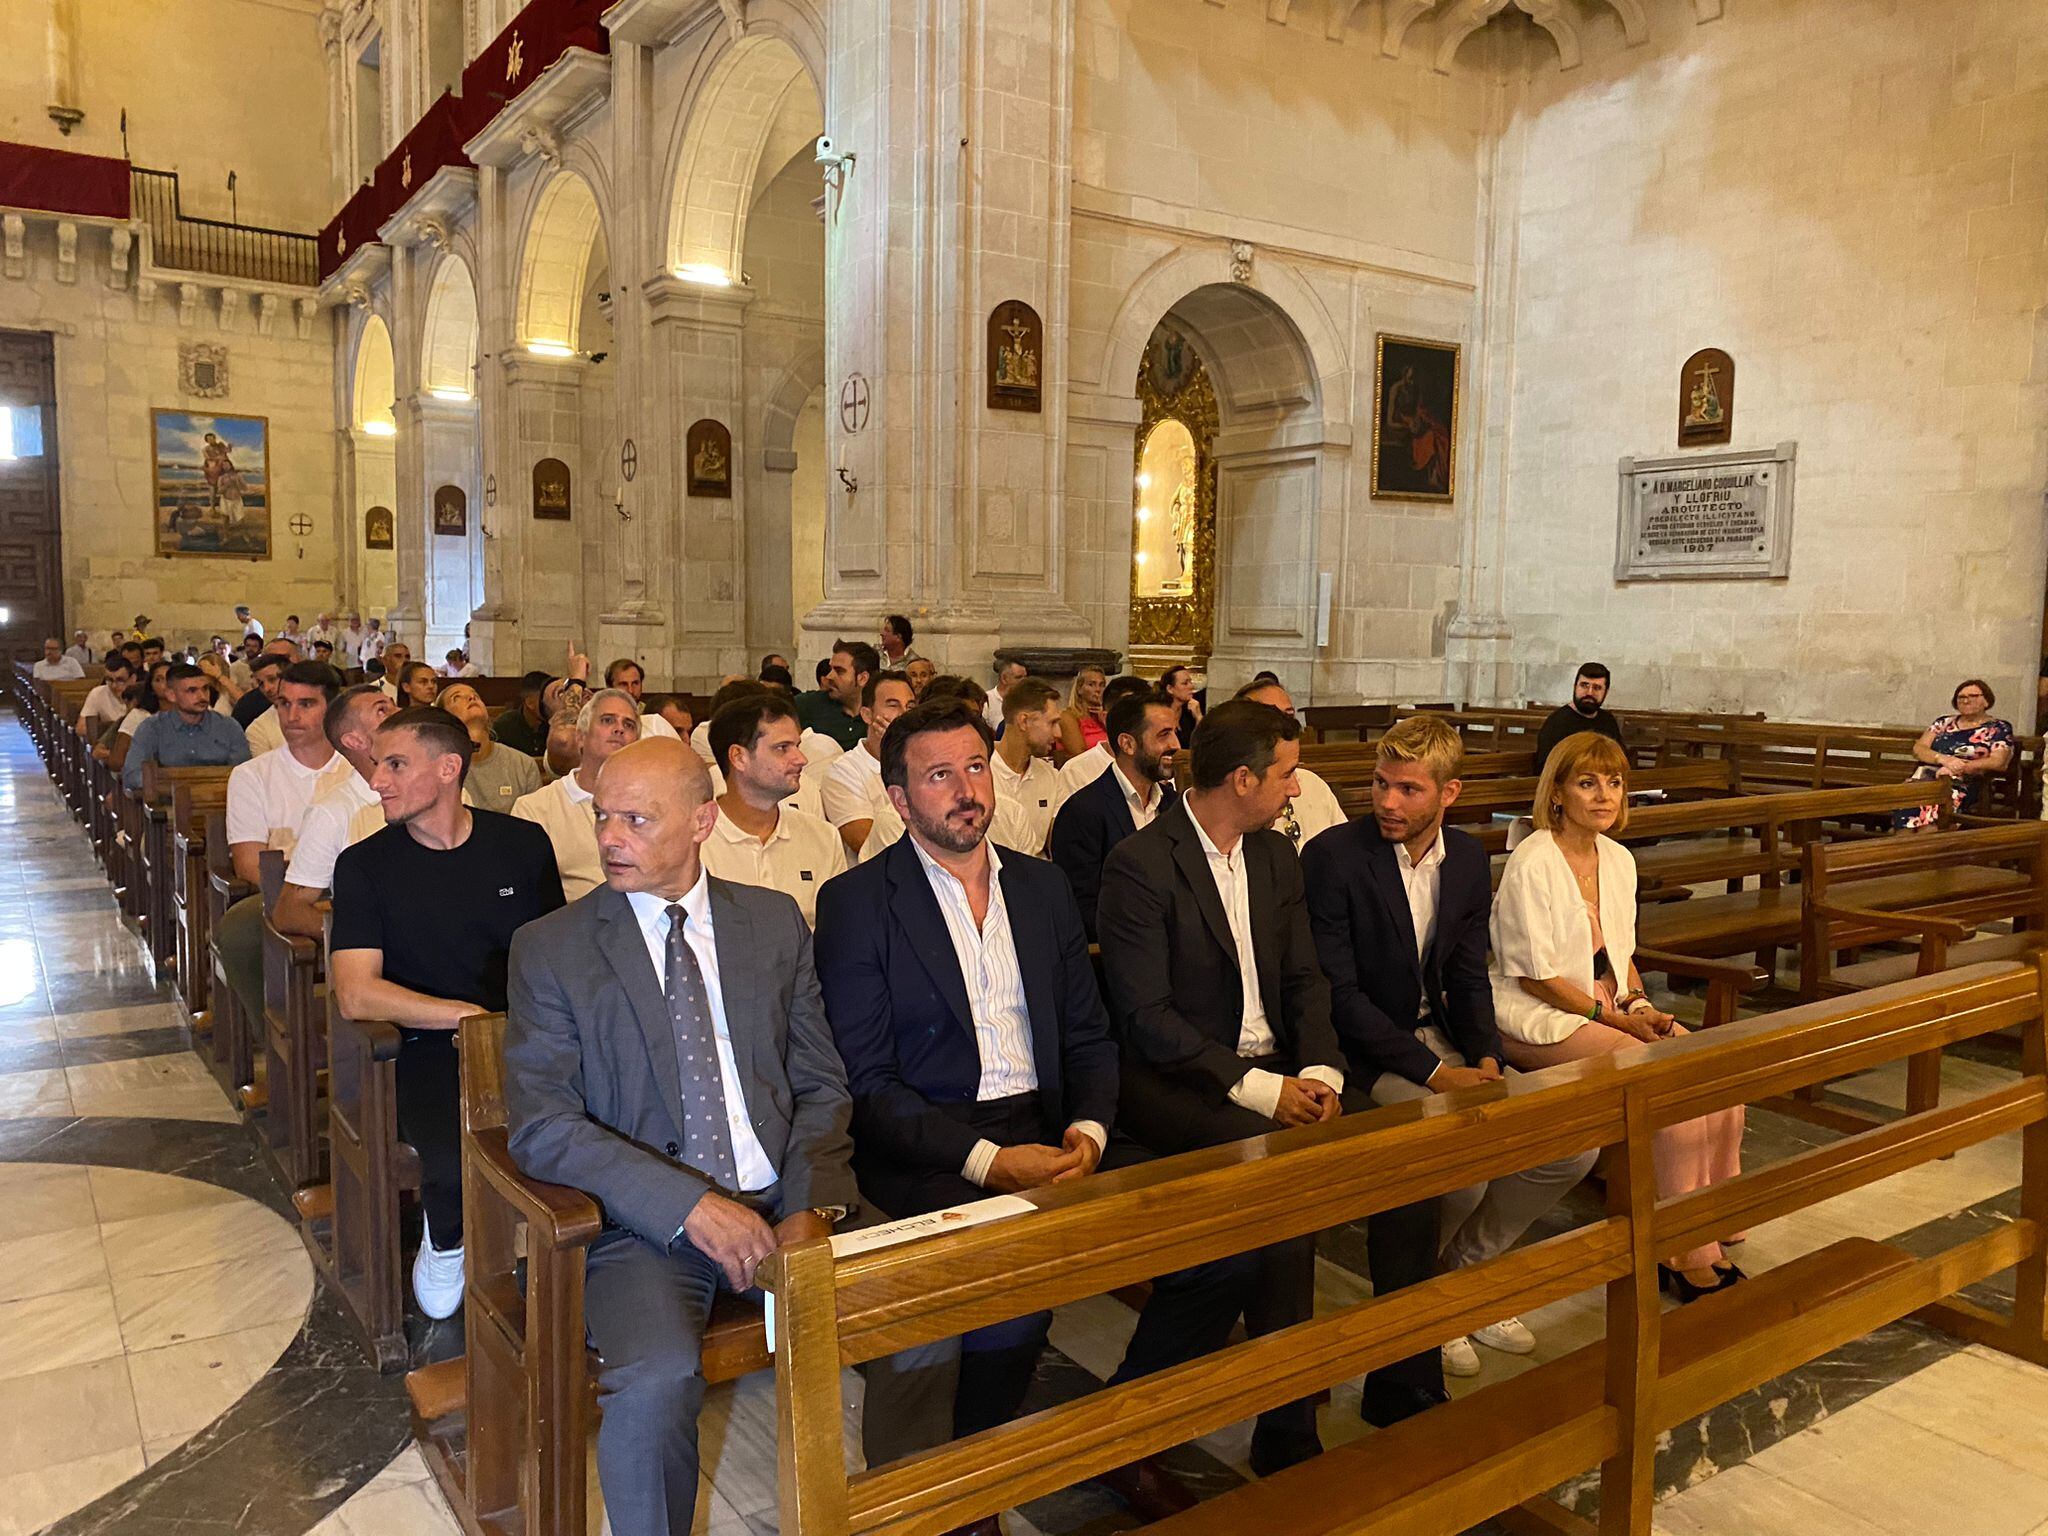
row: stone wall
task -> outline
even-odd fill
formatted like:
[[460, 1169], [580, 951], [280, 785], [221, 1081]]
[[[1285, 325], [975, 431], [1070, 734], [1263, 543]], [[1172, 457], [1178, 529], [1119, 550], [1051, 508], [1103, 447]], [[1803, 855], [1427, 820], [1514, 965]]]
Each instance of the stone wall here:
[[[142, 275], [149, 302], [139, 300], [132, 254], [122, 289], [111, 286], [109, 231], [89, 224], [77, 232], [77, 262], [68, 282], [58, 276], [56, 223], [33, 218], [26, 227], [26, 265], [21, 277], [0, 277], [0, 328], [51, 332], [55, 346], [65, 620], [99, 634], [145, 612], [167, 636], [200, 638], [230, 626], [233, 604], [247, 601], [268, 624], [294, 611], [307, 621], [337, 600], [335, 451], [332, 424], [332, 341], [329, 323], [286, 293], [272, 292], [269, 319], [262, 319], [259, 293], [216, 283], [194, 288], [188, 305], [171, 282], [178, 274]], [[273, 554], [269, 560], [154, 555], [152, 408], [268, 417]], [[199, 400], [181, 393], [178, 346], [202, 341], [226, 347], [231, 393], [223, 400]], [[301, 539], [288, 526], [299, 513], [311, 519], [312, 531]]]
[[[1954, 680], [1975, 673], [1992, 680], [2015, 723], [2031, 724], [2044, 586], [2043, 427], [2048, 424], [2048, 336], [2037, 319], [2048, 283], [2048, 41], [2028, 0], [1985, 0], [1965, 6], [1732, 0], [1723, 19], [1702, 27], [1664, 11], [1648, 45], [1531, 77], [1519, 222], [1520, 266], [1513, 343], [1505, 602], [1524, 694], [1560, 697], [1578, 660], [1595, 656], [1615, 669], [1615, 704], [1766, 711], [1784, 717], [1919, 723], [1945, 708]], [[1680, 363], [1705, 345], [1726, 349], [1736, 362], [1735, 447], [1798, 443], [1797, 508], [1789, 580], [1614, 583], [1617, 458], [1674, 453]]]

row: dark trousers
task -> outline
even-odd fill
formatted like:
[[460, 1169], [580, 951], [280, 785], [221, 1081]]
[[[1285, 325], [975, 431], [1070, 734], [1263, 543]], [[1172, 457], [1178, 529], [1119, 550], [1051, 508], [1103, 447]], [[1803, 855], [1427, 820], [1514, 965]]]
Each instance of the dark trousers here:
[[[869, 1468], [1014, 1420], [1030, 1384], [1050, 1326], [1051, 1313], [1040, 1312], [871, 1362], [864, 1370], [868, 1390], [863, 1418], [864, 1451]], [[1257, 1267], [1244, 1257], [1235, 1256], [1157, 1277], [1112, 1385], [1121, 1383], [1221, 1348], [1250, 1294]], [[907, 1169], [856, 1158], [864, 1199], [874, 1203], [876, 1220], [905, 1217], [979, 1200], [994, 1192], [971, 1185], [957, 1169]], [[936, 1106], [996, 1145], [1059, 1144], [1065, 1128], [1047, 1125], [1036, 1094], [989, 1102]], [[1107, 1172], [1148, 1160], [1149, 1154], [1126, 1139], [1113, 1136], [1098, 1168]]]
[[[603, 1411], [598, 1433], [598, 1470], [608, 1519], [615, 1536], [690, 1536], [700, 1474], [698, 1419], [706, 1387], [701, 1368], [701, 1340], [718, 1292], [731, 1289], [716, 1263], [684, 1239], [666, 1252], [631, 1232], [615, 1229], [602, 1233], [588, 1252], [585, 1275], [585, 1319], [590, 1342], [600, 1355], [599, 1386]], [[780, 1219], [778, 1190], [745, 1197], [771, 1224]]]
[[459, 1063], [456, 1030], [406, 1030], [397, 1059], [395, 1096], [399, 1135], [417, 1152], [421, 1167], [421, 1201], [434, 1247], [444, 1252], [461, 1245], [463, 1236], [461, 1170]]
[[[1229, 1102], [1218, 1104], [1189, 1080], [1171, 1077], [1127, 1057], [1123, 1063], [1119, 1124], [1145, 1146], [1164, 1156], [1269, 1134], [1279, 1128], [1274, 1120]], [[1368, 1217], [1368, 1266], [1375, 1296], [1432, 1278], [1436, 1272], [1438, 1200], [1428, 1199]], [[1315, 1237], [1307, 1234], [1258, 1251], [1259, 1279], [1243, 1313], [1248, 1335], [1258, 1337], [1308, 1320], [1313, 1314], [1315, 1283]], [[1370, 1372], [1366, 1383], [1386, 1382], [1441, 1389], [1440, 1352], [1431, 1349]], [[1304, 1399], [1261, 1415], [1259, 1434], [1301, 1444], [1315, 1433], [1314, 1402]], [[1346, 1114], [1373, 1109], [1369, 1095], [1348, 1085], [1342, 1101]], [[1267, 1059], [1253, 1064], [1271, 1071], [1292, 1071], [1282, 1062]]]

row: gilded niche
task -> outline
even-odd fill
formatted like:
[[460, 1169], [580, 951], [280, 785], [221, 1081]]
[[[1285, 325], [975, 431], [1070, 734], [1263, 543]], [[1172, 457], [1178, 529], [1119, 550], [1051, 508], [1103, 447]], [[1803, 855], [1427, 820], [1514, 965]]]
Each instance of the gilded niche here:
[[1214, 389], [1198, 351], [1184, 333], [1164, 321], [1153, 331], [1138, 369], [1137, 391], [1142, 413], [1136, 440], [1133, 499], [1130, 645], [1169, 648], [1179, 657], [1206, 659], [1213, 641], [1215, 509], [1213, 444], [1220, 420]]

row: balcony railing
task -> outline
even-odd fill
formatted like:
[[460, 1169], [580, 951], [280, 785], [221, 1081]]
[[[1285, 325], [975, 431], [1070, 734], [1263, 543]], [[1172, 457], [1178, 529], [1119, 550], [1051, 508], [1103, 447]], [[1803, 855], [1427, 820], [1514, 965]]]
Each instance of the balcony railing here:
[[145, 221], [151, 230], [155, 263], [163, 267], [247, 280], [313, 287], [319, 282], [319, 252], [314, 235], [190, 216], [181, 212], [178, 174], [131, 166], [132, 217]]

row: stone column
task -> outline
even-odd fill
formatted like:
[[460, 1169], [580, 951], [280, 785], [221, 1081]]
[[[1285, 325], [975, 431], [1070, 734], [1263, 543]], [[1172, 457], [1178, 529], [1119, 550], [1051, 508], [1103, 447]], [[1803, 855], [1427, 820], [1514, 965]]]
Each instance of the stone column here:
[[518, 576], [522, 566], [527, 517], [521, 514], [525, 501], [514, 466], [519, 462], [517, 425], [508, 359], [514, 346], [517, 258], [505, 231], [505, 169], [486, 163], [477, 167], [477, 300], [479, 335], [477, 399], [481, 490], [474, 503], [482, 545], [482, 594], [470, 616], [471, 658], [487, 675], [518, 671], [517, 621], [520, 617]]
[[[408, 402], [419, 434], [420, 497], [429, 507], [423, 591], [423, 632], [416, 658], [438, 666], [448, 648], [461, 645], [474, 600], [471, 583], [472, 545], [483, 540], [479, 527], [484, 515], [478, 445], [478, 408], [474, 400], [444, 400], [424, 392]], [[460, 538], [431, 531], [431, 497], [442, 484], [458, 485], [468, 499], [468, 533]]]
[[[973, 0], [941, 7], [915, 0], [847, 0], [834, 13], [829, 133], [856, 158], [828, 203], [828, 458], [830, 465], [825, 602], [802, 620], [804, 654], [819, 654], [836, 634], [872, 635], [881, 613], [901, 609], [918, 622], [919, 648], [944, 665], [983, 672], [1000, 638], [1071, 644], [1089, 639], [1086, 620], [1067, 602], [1062, 568], [1073, 16], [1070, 8], [1020, 0]], [[1007, 298], [1028, 301], [1044, 321], [1041, 413], [991, 412], [986, 403], [984, 335], [990, 311]], [[845, 379], [859, 372], [871, 386], [871, 419], [859, 435], [848, 434], [837, 405]]]
[[[659, 412], [659, 347], [651, 345], [647, 279], [662, 273], [660, 206], [654, 185], [667, 158], [655, 138], [652, 105], [652, 54], [645, 45], [614, 40], [611, 115], [614, 166], [619, 168], [607, 232], [611, 282], [617, 437], [612, 443], [587, 445], [591, 460], [605, 459], [603, 482], [623, 494], [627, 519], [611, 510], [604, 540], [605, 602], [592, 643], [596, 666], [617, 655], [643, 658], [653, 686], [668, 685], [672, 641], [667, 616], [673, 598], [664, 574], [669, 570], [669, 508], [680, 506], [649, 465], [658, 440], [670, 435], [670, 425]], [[635, 478], [622, 485], [621, 450], [628, 439], [635, 445]], [[673, 428], [679, 446], [682, 427]]]
[[416, 656], [424, 638], [428, 552], [431, 535], [430, 490], [426, 480], [420, 375], [422, 283], [417, 280], [421, 246], [399, 246], [392, 249], [390, 276], [390, 337], [393, 357], [397, 435], [393, 441], [398, 499], [393, 503], [396, 520], [396, 601], [386, 618], [385, 630], [413, 647]]
[[1458, 604], [1445, 629], [1444, 692], [1451, 701], [1483, 705], [1507, 704], [1518, 697], [1511, 654], [1512, 628], [1504, 612], [1506, 530], [1509, 513], [1509, 476], [1515, 361], [1519, 218], [1528, 129], [1521, 109], [1525, 84], [1519, 75], [1494, 81], [1481, 169], [1477, 264], [1481, 285], [1472, 368], [1467, 381], [1467, 435], [1459, 450], [1474, 469], [1461, 538], [1461, 580]]
[[[704, 683], [744, 666], [744, 553], [745, 479], [736, 468], [754, 450], [745, 435], [743, 318], [752, 293], [742, 287], [718, 287], [663, 275], [643, 286], [649, 332], [642, 420], [650, 426], [640, 443], [640, 473], [625, 493], [635, 523], [648, 518], [654, 536], [672, 530], [673, 547], [664, 550], [673, 622], [668, 629], [673, 683]], [[731, 429], [730, 498], [688, 496], [685, 439], [691, 423], [708, 416]]]

